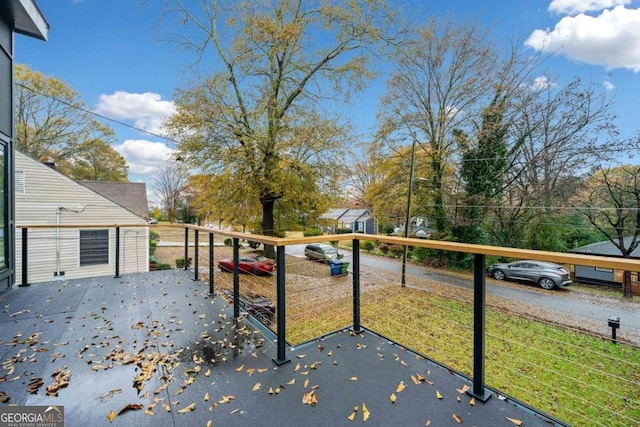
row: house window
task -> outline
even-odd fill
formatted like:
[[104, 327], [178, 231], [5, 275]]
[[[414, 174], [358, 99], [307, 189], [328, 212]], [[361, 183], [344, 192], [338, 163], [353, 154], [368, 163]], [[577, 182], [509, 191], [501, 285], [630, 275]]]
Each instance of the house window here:
[[106, 230], [80, 230], [80, 266], [84, 266], [105, 264], [109, 264], [109, 230], [105, 229]]

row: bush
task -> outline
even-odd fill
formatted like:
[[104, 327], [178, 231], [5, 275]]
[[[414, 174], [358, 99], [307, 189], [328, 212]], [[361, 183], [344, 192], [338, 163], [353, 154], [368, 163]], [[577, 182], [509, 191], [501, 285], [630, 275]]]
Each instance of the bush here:
[[383, 234], [388, 235], [389, 235], [394, 232], [395, 228], [394, 228], [393, 224], [389, 223], [384, 223], [380, 228], [380, 230]]
[[225, 238], [224, 241], [224, 245], [227, 246], [232, 246], [233, 242], [233, 239], [231, 238]]
[[373, 251], [375, 247], [375, 245], [373, 242], [369, 241], [361, 241], [360, 244], [360, 248], [366, 251]]
[[398, 258], [404, 255], [404, 246], [398, 245], [390, 245], [389, 247], [389, 251], [391, 252], [394, 257]]
[[157, 241], [155, 240], [150, 240], [149, 243], [149, 253], [150, 255], [154, 255], [156, 251], [157, 247]]
[[421, 247], [416, 247], [412, 252], [412, 254], [413, 258], [419, 262], [425, 262], [429, 257], [429, 251], [427, 248]]
[[303, 232], [303, 236], [305, 237], [314, 236], [319, 236], [323, 235], [323, 231], [319, 228], [313, 228], [309, 229], [305, 229]]
[[389, 245], [388, 245], [384, 243], [382, 244], [380, 244], [380, 246], [378, 248], [382, 253], [386, 255], [389, 250]]
[[347, 234], [352, 232], [353, 231], [349, 228], [337, 228], [336, 230], [336, 234]]
[[[179, 258], [175, 260], [176, 266], [178, 268], [185, 268], [185, 259], [183, 258]], [[188, 256], [186, 264], [186, 268], [189, 268], [191, 264], [192, 260], [192, 258]]]

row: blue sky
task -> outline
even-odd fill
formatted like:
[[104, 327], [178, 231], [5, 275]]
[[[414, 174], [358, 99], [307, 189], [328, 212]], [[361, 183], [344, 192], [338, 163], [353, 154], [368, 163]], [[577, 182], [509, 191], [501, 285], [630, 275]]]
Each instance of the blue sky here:
[[[17, 62], [29, 65], [32, 69], [62, 80], [79, 93], [89, 108], [105, 116], [157, 134], [162, 134], [161, 123], [173, 110], [172, 98], [176, 88], [189, 78], [188, 66], [195, 60], [190, 54], [159, 40], [160, 30], [157, 26], [162, 4], [160, 0], [149, 0], [143, 8], [140, 0], [35, 0], [51, 26], [48, 42], [17, 36], [15, 56]], [[640, 127], [640, 0], [405, 0], [396, 3], [413, 11], [415, 16], [427, 19], [430, 15], [453, 14], [462, 17], [476, 17], [491, 27], [495, 34], [506, 41], [516, 39], [524, 41], [522, 49], [533, 52], [543, 46], [556, 53], [545, 64], [545, 70], [559, 77], [561, 84], [578, 75], [587, 81], [603, 85], [614, 98], [614, 110], [618, 117], [616, 123], [624, 137], [631, 137]], [[113, 145], [126, 159], [130, 168], [130, 181], [151, 181], [154, 170], [174, 148], [172, 142], [110, 122], [117, 135], [117, 142]], [[350, 110], [356, 113], [351, 118], [366, 133], [375, 113], [376, 95], [381, 93], [382, 82], [356, 98]]]

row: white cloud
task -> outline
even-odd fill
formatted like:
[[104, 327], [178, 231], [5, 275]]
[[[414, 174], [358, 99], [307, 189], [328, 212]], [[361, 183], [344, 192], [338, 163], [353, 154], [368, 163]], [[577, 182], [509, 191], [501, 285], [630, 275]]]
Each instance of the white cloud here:
[[167, 160], [170, 158], [175, 151], [164, 144], [160, 142], [155, 142], [144, 140], [126, 140], [121, 144], [112, 146], [117, 151], [124, 157], [128, 164], [130, 173], [144, 175], [150, 175]]
[[532, 90], [537, 91], [541, 91], [556, 86], [556, 84], [550, 81], [547, 76], [538, 76], [540, 77], [536, 77], [530, 87]]
[[611, 10], [605, 10], [598, 16], [594, 17], [583, 14], [563, 18], [558, 22], [553, 30], [536, 30], [530, 35], [525, 44], [539, 51], [556, 53], [564, 55], [573, 60], [590, 64], [603, 66], [609, 69], [624, 68], [640, 72], [640, 9], [628, 9], [623, 6], [618, 6]]
[[575, 15], [581, 13], [593, 11], [600, 11], [605, 9], [609, 9], [615, 6], [629, 4], [633, 0], [552, 0], [548, 8], [548, 11], [564, 15]]
[[615, 89], [615, 88], [614, 84], [609, 81], [604, 81], [603, 84], [604, 89], [608, 91]]
[[152, 92], [138, 93], [132, 93], [121, 91], [117, 91], [110, 95], [105, 94], [99, 95], [99, 101], [95, 111], [111, 118], [134, 120], [134, 126], [143, 130], [157, 134], [164, 135], [163, 126], [164, 121], [175, 113], [175, 105], [172, 101], [162, 100], [161, 95]]

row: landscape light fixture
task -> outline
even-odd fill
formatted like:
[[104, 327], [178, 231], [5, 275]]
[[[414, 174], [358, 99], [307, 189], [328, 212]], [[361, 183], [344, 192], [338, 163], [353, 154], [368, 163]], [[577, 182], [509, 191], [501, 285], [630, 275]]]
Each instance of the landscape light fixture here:
[[615, 345], [617, 342], [616, 332], [620, 325], [620, 317], [618, 316], [610, 316], [608, 319], [608, 326], [611, 327], [612, 331], [612, 341]]

